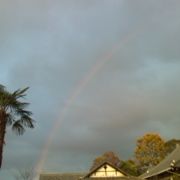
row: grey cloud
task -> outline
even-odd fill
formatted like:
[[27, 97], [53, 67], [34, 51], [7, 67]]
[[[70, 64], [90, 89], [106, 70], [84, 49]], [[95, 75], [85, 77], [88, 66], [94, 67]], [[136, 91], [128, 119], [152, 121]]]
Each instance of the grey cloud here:
[[[30, 108], [33, 112], [37, 127], [33, 131], [29, 130], [23, 137], [15, 137], [10, 133], [7, 137], [6, 153], [4, 157], [6, 170], [15, 166], [20, 167], [34, 164], [38, 157], [56, 119], [60, 121], [60, 126], [55, 138], [52, 142], [44, 168], [47, 171], [74, 171], [87, 170], [93, 158], [108, 150], [116, 151], [124, 159], [132, 157], [136, 139], [148, 131], [154, 131], [158, 132], [167, 139], [174, 138], [179, 138], [179, 107], [180, 101], [178, 93], [180, 89], [178, 78], [180, 70], [179, 61], [179, 31], [180, 27], [179, 20], [179, 1], [145, 1], [141, 0], [133, 1], [75, 1], [37, 1], [21, 2], [17, 0], [12, 2], [8, 1], [1, 2], [0, 21], [2, 27], [0, 33], [1, 82], [5, 84], [10, 90], [26, 86], [30, 86], [27, 99], [31, 104]], [[113, 52], [109, 59], [90, 80], [82, 90], [81, 94], [73, 101], [64, 119], [59, 119], [61, 111], [69, 97], [80, 82], [94, 66], [97, 62], [102, 61], [112, 52]], [[24, 163], [23, 158], [28, 160]], [[22, 154], [23, 159], [19, 159]]]

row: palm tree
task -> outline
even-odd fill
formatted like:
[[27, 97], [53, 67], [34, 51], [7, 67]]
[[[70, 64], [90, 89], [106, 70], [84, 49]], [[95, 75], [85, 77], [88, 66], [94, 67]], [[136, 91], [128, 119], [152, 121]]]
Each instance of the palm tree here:
[[26, 96], [26, 91], [30, 88], [19, 89], [15, 91], [12, 93], [8, 92], [4, 86], [0, 85], [0, 169], [2, 165], [3, 153], [3, 148], [5, 141], [5, 137], [7, 126], [11, 126], [13, 131], [18, 135], [22, 135], [25, 131], [25, 128], [34, 128], [34, 124], [33, 126], [34, 120], [31, 118], [32, 112], [27, 110], [26, 109], [29, 104], [30, 103], [24, 102], [23, 102], [20, 100]]

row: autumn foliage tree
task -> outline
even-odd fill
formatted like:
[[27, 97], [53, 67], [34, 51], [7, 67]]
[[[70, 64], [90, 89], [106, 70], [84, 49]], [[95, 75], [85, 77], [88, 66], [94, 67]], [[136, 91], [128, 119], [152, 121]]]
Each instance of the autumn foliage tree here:
[[93, 169], [102, 163], [106, 161], [110, 162], [112, 165], [113, 163], [113, 165], [118, 167], [121, 162], [119, 158], [114, 152], [110, 151], [107, 152], [106, 152], [101, 156], [100, 156], [94, 159], [93, 164], [91, 168], [91, 170]]
[[160, 135], [153, 133], [147, 133], [149, 134], [145, 134], [142, 138], [141, 136], [137, 141], [137, 145], [135, 151], [135, 156], [139, 166], [140, 166], [142, 170], [146, 170], [148, 168], [156, 165], [165, 157], [165, 153], [166, 149], [165, 146], [165, 142], [160, 136]]

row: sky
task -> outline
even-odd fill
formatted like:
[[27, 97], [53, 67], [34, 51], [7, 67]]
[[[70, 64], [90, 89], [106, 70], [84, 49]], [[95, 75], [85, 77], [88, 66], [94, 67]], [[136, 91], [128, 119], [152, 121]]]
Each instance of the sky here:
[[6, 144], [4, 148], [3, 166], [0, 175], [0, 179], [12, 180], [16, 171], [24, 168], [28, 169], [38, 165], [42, 158], [41, 168], [42, 172], [81, 172], [88, 171], [94, 158], [108, 151], [114, 151], [123, 161], [132, 158], [137, 138], [148, 132], [157, 132], [166, 140], [174, 138], [180, 138], [179, 127], [180, 109], [180, 85], [179, 81], [180, 73], [180, 38], [179, 34], [180, 28], [180, 0], [174, 0], [95, 0], [14, 0], [0, 0], [0, 83], [6, 86], [11, 92], [19, 88], [30, 87], [25, 101], [30, 102], [29, 110], [33, 111], [33, 117], [36, 121], [35, 129], [26, 131], [24, 135], [19, 137], [13, 134], [8, 127], [6, 135]]

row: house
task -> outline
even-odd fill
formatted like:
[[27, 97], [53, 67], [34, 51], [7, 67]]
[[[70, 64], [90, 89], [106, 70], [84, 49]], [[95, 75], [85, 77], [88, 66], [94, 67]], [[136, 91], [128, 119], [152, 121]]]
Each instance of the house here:
[[106, 162], [103, 162], [89, 172], [87, 173], [72, 173], [54, 174], [41, 174], [40, 176], [40, 180], [81, 180], [79, 179], [84, 180], [105, 180], [140, 180], [140, 178], [134, 177], [133, 177], [129, 175], [125, 172], [108, 162], [104, 161]]
[[178, 179], [180, 180], [180, 146], [177, 146], [175, 150], [171, 153], [163, 160], [157, 165], [153, 167], [152, 168], [147, 170], [146, 173], [143, 174], [139, 177], [143, 179], [154, 180], [169, 180]]
[[133, 177], [129, 175], [125, 172], [112, 164], [110, 162], [104, 161], [106, 162], [103, 162], [93, 169], [82, 178], [82, 179], [87, 180], [91, 179], [92, 180], [109, 180], [113, 179], [118, 180], [135, 180], [139, 178]]
[[94, 178], [111, 177], [122, 177], [129, 176], [126, 173], [121, 170], [110, 163], [105, 161], [106, 162], [103, 162], [93, 169], [87, 174], [82, 178], [85, 179]]

